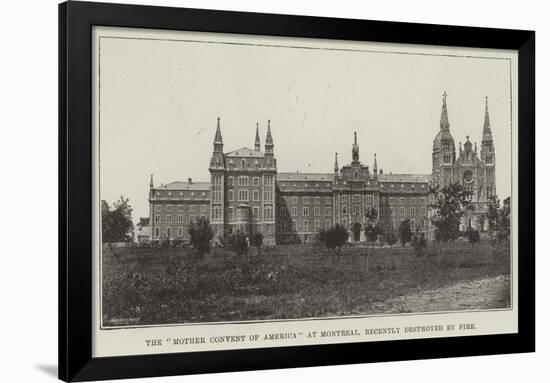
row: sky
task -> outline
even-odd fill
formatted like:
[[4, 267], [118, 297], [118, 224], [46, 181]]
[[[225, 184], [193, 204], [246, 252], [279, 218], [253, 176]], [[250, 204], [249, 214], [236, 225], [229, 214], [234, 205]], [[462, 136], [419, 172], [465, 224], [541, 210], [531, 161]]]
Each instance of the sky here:
[[487, 95], [496, 155], [497, 194], [502, 198], [511, 195], [511, 87], [510, 52], [387, 44], [181, 32], [167, 32], [105, 28], [95, 30], [97, 59], [94, 63], [95, 87], [98, 104], [94, 126], [99, 131], [100, 189], [101, 198], [111, 203], [122, 195], [129, 198], [134, 211], [134, 221], [148, 214], [148, 195], [150, 175], [154, 175], [155, 185], [184, 180], [209, 181], [208, 169], [216, 126], [216, 118], [220, 117], [225, 153], [246, 146], [253, 148], [256, 126], [258, 122], [263, 151], [267, 122], [270, 118], [279, 172], [333, 172], [334, 152], [339, 154], [339, 166], [350, 163], [353, 132], [357, 131], [361, 162], [372, 167], [375, 152], [379, 167], [386, 172], [431, 174], [431, 156], [433, 140], [439, 129], [442, 95], [446, 90], [450, 127], [457, 146], [469, 135], [471, 141], [480, 143], [484, 117], [485, 99]]

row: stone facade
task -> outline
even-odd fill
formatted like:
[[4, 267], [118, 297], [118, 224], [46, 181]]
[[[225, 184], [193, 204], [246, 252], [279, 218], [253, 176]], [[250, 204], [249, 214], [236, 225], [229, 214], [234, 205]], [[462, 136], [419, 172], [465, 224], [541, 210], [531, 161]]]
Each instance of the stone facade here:
[[430, 234], [429, 214], [430, 186], [443, 186], [457, 181], [473, 192], [472, 203], [461, 225], [461, 231], [471, 227], [483, 230], [481, 216], [486, 210], [487, 198], [495, 193], [495, 154], [486, 99], [481, 149], [478, 154], [477, 144], [472, 145], [467, 135], [463, 148], [461, 143], [458, 156], [450, 129], [446, 98], [444, 93], [441, 115], [440, 129], [433, 142], [432, 174], [385, 174], [378, 166], [374, 153], [372, 170], [360, 161], [356, 132], [352, 148], [352, 163], [339, 167], [336, 153], [333, 173], [294, 173], [278, 172], [270, 121], [268, 121], [264, 148], [262, 152], [257, 125], [254, 149], [246, 147], [224, 153], [220, 122], [218, 118], [209, 168], [210, 182], [175, 182], [155, 187], [151, 176], [149, 197], [150, 209], [151, 239], [173, 238], [187, 239], [190, 222], [199, 217], [209, 218], [216, 240], [238, 231], [249, 233], [256, 231], [263, 232], [265, 244], [311, 241], [320, 230], [339, 224], [350, 230], [350, 241], [364, 241], [364, 227], [370, 224], [381, 226], [383, 230], [396, 230], [403, 219], [410, 219], [412, 228]]

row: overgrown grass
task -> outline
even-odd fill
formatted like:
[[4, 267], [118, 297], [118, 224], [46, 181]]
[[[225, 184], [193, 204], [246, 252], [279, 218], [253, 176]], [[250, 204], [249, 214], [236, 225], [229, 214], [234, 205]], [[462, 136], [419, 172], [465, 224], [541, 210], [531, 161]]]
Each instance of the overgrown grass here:
[[116, 249], [114, 254], [106, 247], [103, 252], [103, 313], [104, 325], [152, 324], [297, 318], [370, 313], [376, 313], [379, 303], [398, 296], [445, 286], [458, 282], [500, 275], [509, 275], [509, 249], [507, 245], [492, 251], [488, 244], [483, 243], [476, 245], [476, 256], [468, 243], [456, 243], [447, 247], [441, 257], [435, 244], [430, 244], [423, 256], [417, 256], [411, 248], [370, 248], [345, 246], [339, 256], [323, 247], [312, 245], [286, 245], [263, 249], [259, 255], [250, 254], [242, 257], [223, 249], [214, 249], [201, 262], [191, 249], [142, 249], [138, 248]]

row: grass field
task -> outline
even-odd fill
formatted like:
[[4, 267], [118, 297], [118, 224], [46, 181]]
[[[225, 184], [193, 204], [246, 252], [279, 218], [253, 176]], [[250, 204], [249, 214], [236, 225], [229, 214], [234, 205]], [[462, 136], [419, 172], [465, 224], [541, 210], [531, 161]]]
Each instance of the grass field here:
[[[434, 244], [430, 243], [423, 256], [416, 256], [411, 248], [372, 248], [345, 246], [339, 256], [323, 247], [314, 245], [285, 245], [262, 249], [258, 255], [253, 248], [248, 255], [242, 257], [223, 249], [214, 249], [201, 261], [191, 249], [157, 249], [127, 248], [103, 251], [103, 319], [106, 326], [271, 319], [278, 319], [403, 312], [456, 310], [462, 307], [472, 309], [501, 308], [510, 306], [509, 282], [490, 287], [495, 299], [485, 299], [485, 290], [476, 286], [488, 281], [508, 281], [510, 270], [509, 246], [502, 245], [493, 252], [487, 243], [478, 244], [474, 253], [469, 243], [459, 242], [448, 246], [441, 257]], [[456, 298], [446, 297], [455, 286], [474, 286], [467, 291], [468, 302], [460, 305]], [[414, 303], [420, 298], [424, 292], [430, 292], [429, 305]]]

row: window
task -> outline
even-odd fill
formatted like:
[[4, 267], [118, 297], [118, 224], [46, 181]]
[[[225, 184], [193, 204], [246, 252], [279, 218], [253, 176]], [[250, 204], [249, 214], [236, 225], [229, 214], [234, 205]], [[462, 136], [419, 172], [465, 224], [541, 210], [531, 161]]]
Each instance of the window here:
[[231, 206], [228, 210], [228, 219], [229, 221], [233, 221], [234, 219], [234, 208], [232, 207]]
[[319, 207], [315, 207], [314, 210], [314, 216], [320, 216], [320, 209]]
[[238, 179], [238, 186], [249, 186], [249, 177], [247, 176], [239, 176]]
[[295, 217], [295, 216], [299, 215], [297, 213], [297, 207], [292, 207], [291, 211], [291, 215]]
[[264, 192], [264, 200], [270, 202], [274, 200], [273, 176], [265, 176], [264, 179], [264, 187], [265, 185]]
[[238, 193], [238, 201], [242, 201], [244, 202], [249, 201], [249, 191], [247, 190], [239, 190]]
[[342, 219], [342, 226], [345, 228], [347, 228], [347, 219], [343, 218], [345, 219]]
[[[259, 207], [255, 206], [254, 208], [253, 206], [253, 217], [254, 219], [258, 219], [259, 217]], [[280, 212], [283, 213], [283, 211]]]
[[416, 204], [416, 198], [415, 197], [411, 197], [410, 199], [410, 203], [412, 204]]
[[155, 205], [155, 212], [160, 212], [161, 210], [161, 205]]
[[347, 214], [347, 207], [348, 206], [344, 205], [342, 207], [342, 214]]
[[325, 222], [325, 228], [329, 228], [331, 225], [331, 221], [330, 219], [326, 219]]
[[259, 190], [253, 190], [253, 201], [257, 201], [255, 202], [259, 201]]
[[353, 195], [352, 196], [352, 202], [360, 202], [361, 200], [361, 196], [359, 194], [355, 194]]
[[309, 222], [308, 220], [304, 220], [303, 223], [303, 231], [309, 231]]
[[183, 212], [184, 210], [184, 205], [178, 205], [177, 208], [178, 212]]
[[449, 164], [451, 161], [451, 156], [449, 155], [444, 155], [444, 162], [445, 164]]
[[411, 229], [414, 231], [416, 229], [415, 220], [413, 219], [410, 220]]
[[416, 207], [411, 207], [410, 210], [410, 215], [416, 215]]
[[172, 215], [166, 215], [166, 223], [172, 223]]
[[304, 196], [303, 199], [303, 204], [309, 204], [309, 198], [308, 196]]
[[405, 209], [406, 208], [402, 207], [400, 209], [400, 215], [403, 216], [405, 215]]
[[422, 205], [426, 204], [426, 199], [425, 197], [421, 197], [420, 200], [420, 204], [424, 204]]
[[492, 156], [486, 156], [486, 164], [492, 164], [493, 160], [492, 161]]
[[245, 160], [243, 159], [241, 162], [241, 167], [244, 171], [247, 167], [247, 164]]
[[196, 206], [194, 205], [190, 205], [189, 208], [189, 213], [195, 213], [196, 211]]
[[172, 212], [172, 205], [167, 205], [166, 208], [167, 212]]
[[405, 204], [405, 197], [401, 197], [400, 200], [400, 204]]
[[331, 216], [332, 214], [331, 207], [326, 207], [325, 210], [325, 216]]
[[273, 220], [273, 207], [271, 206], [265, 206], [264, 209], [264, 219], [267, 220]]
[[358, 207], [357, 205], [353, 205], [351, 209], [352, 211], [352, 215], [357, 215], [358, 213]]
[[233, 177], [228, 177], [227, 182], [228, 180], [228, 186], [230, 186], [230, 187], [234, 186], [233, 181]]
[[425, 207], [421, 207], [420, 210], [420, 215], [425, 216], [426, 216], [426, 209]]
[[184, 236], [184, 228], [182, 227], [178, 227], [178, 237], [180, 237], [180, 238]]
[[160, 229], [161, 228], [157, 227], [155, 229], [155, 237], [158, 237], [156, 238], [160, 237]]
[[331, 204], [332, 202], [332, 198], [330, 197], [325, 197], [325, 204]]
[[296, 220], [292, 220], [292, 231], [296, 231], [297, 229], [297, 222]]
[[297, 196], [292, 196], [291, 199], [291, 204], [297, 204]]
[[366, 197], [366, 202], [372, 202], [372, 196], [371, 194], [367, 194]]
[[389, 204], [395, 204], [395, 198], [393, 197], [389, 197]]
[[259, 186], [259, 177], [253, 177], [253, 186]]
[[347, 195], [342, 195], [341, 198], [341, 202], [347, 202], [348, 200]]
[[213, 176], [212, 195], [212, 200], [216, 202], [220, 202], [222, 199], [222, 176], [220, 175], [215, 175]]
[[221, 207], [219, 206], [214, 206], [212, 210], [212, 219], [215, 220], [220, 220], [221, 218]]
[[309, 216], [309, 207], [303, 207], [303, 214], [301, 215], [305, 216]]
[[176, 222], [181, 224], [182, 222], [183, 224], [183, 215], [179, 214], [178, 216], [177, 214], [177, 220]]
[[171, 238], [172, 234], [171, 228], [169, 226], [167, 229], [167, 238]]
[[155, 215], [154, 220], [155, 223], [159, 223], [161, 222], [160, 215]]
[[395, 215], [395, 209], [394, 207], [390, 207], [390, 215], [393, 216]]
[[233, 190], [229, 190], [228, 193], [228, 201], [233, 201], [234, 199], [234, 194]]
[[320, 229], [320, 222], [318, 219], [314, 221], [314, 230], [316, 230], [316, 231]]
[[203, 205], [200, 206], [200, 211], [201, 213], [205, 213], [207, 210], [207, 206], [203, 204]]
[[320, 197], [314, 197], [314, 204], [320, 204], [320, 199], [321, 201]]

